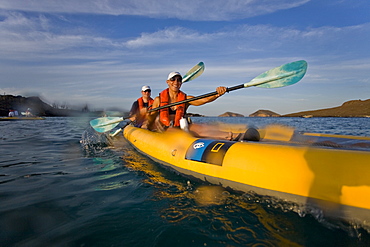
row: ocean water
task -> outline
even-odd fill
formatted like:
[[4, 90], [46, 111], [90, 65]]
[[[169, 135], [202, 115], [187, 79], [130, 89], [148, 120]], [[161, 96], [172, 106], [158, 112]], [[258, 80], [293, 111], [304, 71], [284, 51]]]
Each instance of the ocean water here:
[[[48, 118], [42, 121], [0, 122], [0, 246], [256, 246], [370, 246], [370, 233], [363, 228], [343, 222], [333, 222], [314, 214], [299, 214], [287, 203], [264, 198], [256, 194], [241, 194], [197, 181], [191, 181], [166, 169], [135, 151], [121, 135], [111, 140], [104, 135], [96, 135], [89, 126], [89, 118]], [[193, 118], [193, 122], [212, 122], [219, 121], [261, 127], [273, 123], [279, 123], [294, 127], [299, 131], [370, 136], [370, 118]]]

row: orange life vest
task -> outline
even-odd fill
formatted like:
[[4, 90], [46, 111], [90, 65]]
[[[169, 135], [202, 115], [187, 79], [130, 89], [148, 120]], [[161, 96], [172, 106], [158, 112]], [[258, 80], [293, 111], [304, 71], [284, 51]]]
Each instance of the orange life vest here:
[[[145, 115], [141, 114], [141, 111], [144, 107], [145, 109], [143, 98], [141, 97], [137, 99], [138, 105], [138, 109], [136, 117], [136, 126], [140, 127], [143, 123], [145, 119]], [[148, 108], [153, 105], [154, 100], [150, 97], [148, 101]]]
[[[184, 116], [186, 104], [184, 103], [177, 106], [174, 124], [175, 127], [180, 126], [180, 119]], [[170, 126], [169, 109], [170, 108], [165, 108], [160, 110], [160, 122], [164, 125], [168, 127]], [[167, 88], [161, 92], [159, 96], [160, 98], [160, 106], [164, 106], [169, 104], [169, 89]], [[179, 91], [177, 101], [181, 101], [186, 99], [186, 94], [181, 91]]]
[[[142, 97], [138, 98], [137, 100], [139, 108], [139, 111], [143, 109], [144, 107], [144, 102]], [[154, 101], [150, 96], [148, 103], [148, 107], [152, 105]]]

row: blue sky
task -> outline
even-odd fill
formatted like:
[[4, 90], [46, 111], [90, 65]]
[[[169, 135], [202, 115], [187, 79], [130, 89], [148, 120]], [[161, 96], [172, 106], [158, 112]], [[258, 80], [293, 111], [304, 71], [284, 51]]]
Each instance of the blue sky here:
[[133, 101], [140, 97], [140, 86], [151, 85], [153, 97], [166, 87], [165, 79], [170, 71], [178, 71], [184, 74], [198, 62], [203, 61], [206, 67], [205, 71], [199, 78], [183, 85], [182, 90], [188, 94], [195, 96], [214, 91], [217, 86], [233, 86], [247, 82], [262, 73], [283, 64], [303, 59], [309, 63], [306, 76], [296, 84], [288, 87], [272, 89], [250, 88], [234, 91], [209, 104], [198, 107], [190, 106], [189, 112], [215, 116], [228, 111], [248, 115], [260, 109], [271, 110], [280, 114], [339, 106], [345, 101], [370, 98], [370, 7], [368, 0], [227, 0], [121, 0], [66, 0], [62, 1], [38, 0], [0, 0], [0, 93], [28, 96], [37, 95], [50, 104], [89, 105], [90, 109], [130, 108]]

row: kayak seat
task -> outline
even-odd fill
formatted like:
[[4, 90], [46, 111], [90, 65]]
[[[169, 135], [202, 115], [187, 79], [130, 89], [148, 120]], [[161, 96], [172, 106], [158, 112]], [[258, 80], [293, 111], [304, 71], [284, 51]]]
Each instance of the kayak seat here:
[[243, 133], [241, 133], [236, 136], [233, 140], [234, 141], [260, 141], [260, 135], [257, 129], [253, 128], [249, 128]]

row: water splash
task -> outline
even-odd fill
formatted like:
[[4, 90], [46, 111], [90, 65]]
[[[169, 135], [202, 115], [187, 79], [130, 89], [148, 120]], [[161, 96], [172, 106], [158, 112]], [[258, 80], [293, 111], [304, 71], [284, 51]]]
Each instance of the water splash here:
[[82, 134], [80, 142], [82, 147], [86, 152], [88, 154], [96, 155], [102, 152], [108, 147], [112, 145], [112, 139], [109, 135], [109, 134], [104, 133], [100, 133], [93, 130], [93, 128], [89, 127]]

